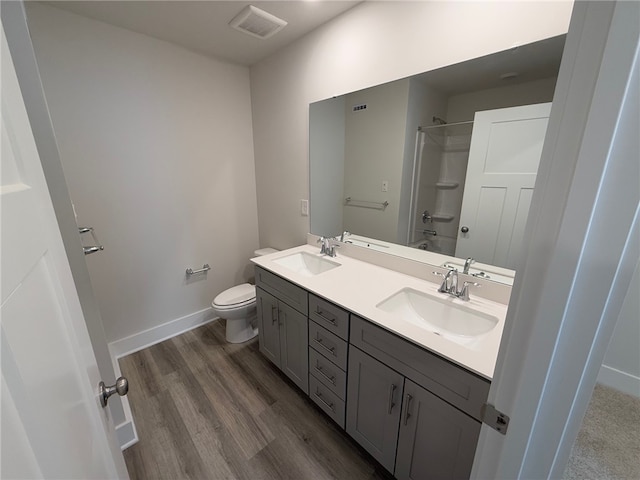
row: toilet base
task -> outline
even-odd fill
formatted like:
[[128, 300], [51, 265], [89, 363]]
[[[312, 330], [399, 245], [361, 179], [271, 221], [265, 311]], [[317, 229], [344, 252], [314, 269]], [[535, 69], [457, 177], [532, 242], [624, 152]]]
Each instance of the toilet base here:
[[225, 337], [227, 342], [236, 344], [239, 343], [243, 343], [252, 339], [258, 335], [258, 329], [253, 327], [252, 324], [254, 319], [248, 318], [243, 318], [245, 319], [226, 320]]

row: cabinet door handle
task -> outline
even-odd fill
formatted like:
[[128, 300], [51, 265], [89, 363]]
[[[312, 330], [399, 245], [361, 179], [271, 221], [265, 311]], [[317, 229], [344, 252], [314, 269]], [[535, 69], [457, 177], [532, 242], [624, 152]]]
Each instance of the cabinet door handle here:
[[316, 390], [315, 395], [320, 401], [335, 413], [335, 409], [334, 404], [333, 402], [330, 403], [325, 400], [324, 399], [321, 394], [318, 390]]
[[316, 336], [314, 339], [315, 342], [324, 349], [334, 356], [337, 356], [335, 352], [335, 347], [329, 347], [325, 345], [324, 344], [319, 336]]
[[318, 306], [316, 308], [316, 313], [321, 317], [329, 322], [335, 326], [337, 325], [335, 318], [331, 318], [324, 315], [324, 311]]
[[395, 405], [394, 401], [393, 403], [393, 398], [396, 387], [395, 384], [391, 384], [389, 391], [388, 406], [388, 414], [391, 414], [392, 410]]
[[334, 376], [329, 376], [325, 373], [324, 372], [322, 368], [317, 361], [316, 364], [315, 368], [317, 372], [321, 374], [324, 378], [331, 382], [334, 385], [336, 385], [336, 377]]
[[405, 410], [404, 425], [406, 426], [408, 422], [409, 417], [411, 416], [409, 412], [410, 410], [410, 405], [413, 397], [409, 394], [406, 394], [405, 397], [406, 408]]
[[276, 305], [272, 305], [271, 310], [272, 308], [272, 325], [274, 325], [278, 319], [278, 314], [277, 307]]

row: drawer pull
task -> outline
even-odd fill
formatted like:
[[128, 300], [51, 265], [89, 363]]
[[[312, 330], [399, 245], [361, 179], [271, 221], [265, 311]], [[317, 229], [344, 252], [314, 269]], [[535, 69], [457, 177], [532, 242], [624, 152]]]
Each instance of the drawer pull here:
[[272, 308], [272, 325], [274, 325], [278, 319], [277, 305], [272, 305], [271, 310]]
[[321, 338], [320, 338], [318, 334], [314, 340], [319, 346], [320, 346], [327, 351], [332, 355], [337, 357], [336, 353], [335, 352], [335, 347], [329, 347], [325, 345], [323, 343]]
[[388, 406], [388, 414], [392, 414], [392, 410], [395, 405], [394, 401], [393, 403], [393, 398], [396, 387], [394, 384], [391, 384], [389, 391]]
[[335, 413], [335, 409], [334, 404], [333, 402], [327, 402], [322, 396], [320, 392], [316, 389], [315, 396], [325, 405]]
[[325, 373], [324, 372], [322, 368], [317, 361], [316, 364], [315, 368], [317, 372], [321, 374], [324, 378], [331, 382], [335, 387], [336, 384], [336, 377], [334, 376], [329, 376]]
[[336, 322], [335, 318], [331, 318], [326, 316], [323, 314], [324, 312], [318, 305], [316, 308], [316, 313], [321, 317], [329, 322], [335, 326], [337, 326], [337, 322]]
[[406, 394], [405, 397], [406, 409], [405, 407], [404, 425], [406, 426], [408, 422], [409, 417], [411, 416], [409, 412], [410, 410], [410, 405], [413, 397], [409, 394]]

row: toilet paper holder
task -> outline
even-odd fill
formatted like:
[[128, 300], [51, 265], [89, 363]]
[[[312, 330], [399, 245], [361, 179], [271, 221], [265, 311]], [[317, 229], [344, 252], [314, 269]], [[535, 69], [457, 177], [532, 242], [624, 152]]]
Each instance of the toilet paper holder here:
[[189, 276], [196, 274], [205, 273], [212, 268], [208, 264], [204, 264], [202, 268], [197, 270], [192, 270], [194, 269], [188, 268], [186, 270], [186, 275]]

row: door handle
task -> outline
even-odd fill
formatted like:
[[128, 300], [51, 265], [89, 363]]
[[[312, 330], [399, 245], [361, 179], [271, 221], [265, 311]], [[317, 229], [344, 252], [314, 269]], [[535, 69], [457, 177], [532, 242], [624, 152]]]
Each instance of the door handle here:
[[395, 384], [391, 384], [389, 391], [388, 406], [388, 414], [391, 414], [393, 408], [395, 404], [393, 401], [394, 393], [396, 388]]
[[107, 405], [109, 397], [116, 393], [120, 396], [127, 395], [129, 387], [128, 380], [124, 377], [119, 377], [117, 380], [115, 385], [111, 386], [106, 386], [102, 380], [99, 384], [99, 395], [101, 405], [104, 409]]
[[410, 409], [410, 405], [413, 398], [410, 394], [406, 394], [405, 397], [406, 409], [405, 407], [404, 425], [406, 426], [408, 422], [409, 417], [411, 416], [409, 411]]
[[467, 226], [462, 226], [461, 229], [460, 229], [462, 233], [468, 233], [469, 231], [469, 227]]

